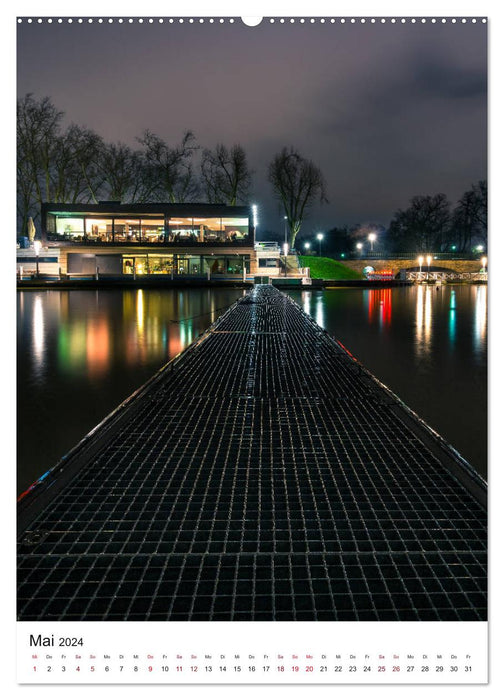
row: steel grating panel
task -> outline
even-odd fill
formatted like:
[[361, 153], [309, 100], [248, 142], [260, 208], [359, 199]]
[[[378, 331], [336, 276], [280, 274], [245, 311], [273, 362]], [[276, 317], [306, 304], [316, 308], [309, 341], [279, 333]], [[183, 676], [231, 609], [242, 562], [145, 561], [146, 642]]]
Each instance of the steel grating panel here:
[[55, 479], [53, 500], [31, 519], [19, 542], [18, 605], [20, 620], [486, 620], [486, 512], [401, 410], [400, 406], [371, 381], [356, 362], [289, 298], [265, 284], [234, 305], [176, 364], [169, 364], [154, 387], [132, 403], [121, 426], [63, 488]]

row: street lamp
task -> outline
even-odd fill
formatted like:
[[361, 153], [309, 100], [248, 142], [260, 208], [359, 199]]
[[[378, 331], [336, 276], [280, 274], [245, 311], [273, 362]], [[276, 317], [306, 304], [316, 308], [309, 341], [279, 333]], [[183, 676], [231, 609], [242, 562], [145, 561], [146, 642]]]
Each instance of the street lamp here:
[[427, 282], [429, 278], [430, 265], [432, 261], [432, 256], [430, 255], [429, 254], [426, 258], [426, 260], [428, 268], [427, 277]]
[[368, 237], [369, 242], [370, 240], [371, 248], [371, 254], [373, 251], [373, 245], [376, 240], [377, 237], [375, 233], [370, 233]]
[[419, 266], [419, 272], [421, 276], [422, 269], [422, 265], [424, 260], [423, 256], [419, 256], [418, 260]]
[[324, 237], [323, 233], [318, 233], [316, 237], [319, 242], [319, 258], [321, 255], [321, 241], [322, 241]]
[[287, 264], [288, 248], [288, 244], [286, 241], [283, 245], [283, 250], [285, 258], [284, 275], [285, 277], [287, 274]]
[[310, 244], [309, 242], [305, 242], [304, 244], [304, 248], [308, 251], [310, 248]]
[[284, 216], [284, 244], [287, 244], [287, 225], [288, 217], [286, 216]]
[[356, 247], [360, 254], [362, 255], [363, 244], [359, 242], [359, 243], [356, 244]]
[[36, 275], [38, 278], [39, 274], [39, 256], [40, 250], [42, 245], [40, 240], [35, 240], [33, 246], [34, 244], [34, 248], [36, 256]]

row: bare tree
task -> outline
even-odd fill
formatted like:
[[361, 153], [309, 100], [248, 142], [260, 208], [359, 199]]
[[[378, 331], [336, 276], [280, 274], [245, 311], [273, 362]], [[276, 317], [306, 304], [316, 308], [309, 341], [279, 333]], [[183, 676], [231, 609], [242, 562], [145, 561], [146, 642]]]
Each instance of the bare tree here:
[[480, 237], [487, 244], [488, 221], [487, 212], [488, 195], [487, 188], [487, 181], [482, 179], [477, 185], [473, 185], [472, 189], [475, 193], [476, 198], [478, 205], [475, 214], [480, 227], [478, 232]]
[[445, 194], [438, 194], [431, 196], [416, 196], [412, 198], [408, 209], [397, 211], [389, 227], [389, 236], [396, 250], [427, 252], [442, 251], [446, 245], [451, 223], [450, 206]]
[[252, 180], [252, 172], [249, 168], [245, 151], [241, 145], [234, 145], [229, 149], [222, 144], [218, 144], [214, 150], [205, 149], [202, 156], [201, 167], [202, 181], [209, 203], [223, 203], [234, 207], [238, 202], [247, 203]]
[[171, 147], [160, 137], [147, 130], [138, 140], [145, 149], [143, 154], [150, 181], [150, 190], [151, 198], [172, 203], [191, 201], [196, 197], [199, 189], [193, 170], [192, 159], [194, 153], [198, 148], [194, 134], [190, 131], [185, 132], [181, 141], [177, 146]]
[[35, 187], [30, 165], [27, 161], [19, 157], [19, 151], [18, 149], [17, 172], [17, 216], [20, 223], [19, 228], [21, 235], [26, 235], [28, 231], [28, 220], [30, 216], [35, 220], [38, 213], [34, 210], [35, 198]]
[[92, 130], [72, 125], [67, 132], [67, 136], [73, 156], [72, 198], [73, 202], [84, 200], [98, 203], [101, 188], [104, 181], [103, 175], [100, 169], [100, 155], [104, 146], [103, 139]]
[[103, 184], [104, 177], [100, 169], [100, 158], [104, 148], [103, 140], [95, 132], [72, 124], [56, 141], [51, 165], [52, 201], [57, 202], [97, 202], [100, 188]]
[[56, 109], [48, 96], [36, 101], [32, 94], [28, 94], [18, 101], [17, 114], [17, 179], [18, 195], [17, 200], [20, 231], [26, 234], [28, 217], [32, 216], [36, 220], [38, 216], [40, 204], [45, 201], [63, 202], [92, 201], [96, 202], [99, 190], [103, 182], [99, 169], [99, 156], [102, 151], [102, 140], [95, 132], [72, 124], [64, 132], [61, 125], [63, 113]]
[[290, 232], [290, 246], [293, 247], [303, 221], [311, 207], [317, 199], [320, 203], [327, 202], [325, 180], [321, 171], [312, 161], [306, 159], [291, 147], [290, 151], [285, 147], [275, 156], [268, 169], [268, 178], [273, 186], [274, 194], [282, 203]]
[[129, 202], [143, 202], [149, 200], [152, 189], [152, 184], [146, 162], [142, 153], [134, 150], [122, 143], [110, 143], [104, 145], [100, 157], [100, 170], [102, 174], [104, 183], [104, 193], [108, 199]]
[[452, 238], [461, 252], [465, 252], [471, 248], [472, 242], [478, 230], [478, 222], [476, 216], [477, 203], [474, 191], [469, 191], [464, 193], [453, 213], [452, 222]]
[[472, 248], [473, 242], [476, 238], [486, 243], [487, 239], [487, 185], [486, 181], [480, 181], [477, 185], [473, 185], [471, 189], [465, 192], [460, 199], [453, 213], [452, 220], [452, 239], [456, 244], [460, 251], [467, 252]]
[[49, 96], [36, 100], [31, 92], [17, 102], [17, 164], [18, 186], [18, 209], [22, 223], [21, 231], [25, 233], [28, 215], [34, 210], [35, 206], [43, 201], [49, 201], [52, 193], [51, 188], [51, 165], [61, 127], [63, 113], [55, 108]]

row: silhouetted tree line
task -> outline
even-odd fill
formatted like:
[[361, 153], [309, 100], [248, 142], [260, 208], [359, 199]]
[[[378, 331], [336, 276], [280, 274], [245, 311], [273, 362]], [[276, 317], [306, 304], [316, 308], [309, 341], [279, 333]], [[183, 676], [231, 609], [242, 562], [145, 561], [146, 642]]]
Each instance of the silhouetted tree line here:
[[[370, 246], [368, 240], [369, 233], [375, 233], [377, 237], [376, 242], [374, 246], [375, 250], [384, 250], [386, 239], [386, 229], [382, 224], [373, 222], [366, 222], [350, 225], [336, 226], [324, 233], [324, 238], [322, 244], [322, 254], [331, 257], [341, 257], [342, 254], [346, 256], [358, 252], [357, 245], [359, 244], [363, 246], [362, 251], [363, 254], [368, 251]], [[311, 236], [304, 235], [301, 242], [300, 249], [303, 245], [304, 241], [310, 241], [312, 252], [317, 252], [319, 248], [313, 233]]]
[[[17, 199], [19, 232], [26, 233], [29, 216], [37, 220], [42, 202], [67, 203], [96, 203], [101, 200], [119, 200], [130, 203], [204, 201], [232, 205], [250, 202], [253, 174], [242, 146], [218, 144], [212, 149], [200, 147], [192, 130], [186, 131], [178, 144], [173, 145], [147, 129], [137, 140], [137, 149], [119, 142], [110, 144], [94, 131], [74, 124], [63, 128], [64, 113], [58, 110], [48, 96], [37, 100], [31, 93], [17, 101]], [[375, 222], [334, 228], [326, 233], [323, 246], [325, 254], [337, 256], [355, 251], [357, 242], [366, 240], [370, 231], [377, 233], [375, 249], [388, 252], [445, 251], [455, 245], [458, 251], [469, 251], [475, 242], [487, 243], [487, 183], [481, 180], [464, 193], [453, 210], [444, 194], [412, 197], [409, 208], [396, 212], [387, 230]], [[327, 186], [321, 170], [292, 147], [283, 147], [272, 159], [268, 167], [267, 176], [287, 227], [289, 243], [292, 247], [313, 204], [327, 202]]]
[[416, 196], [412, 198], [407, 209], [397, 211], [389, 226], [388, 237], [389, 244], [392, 250], [409, 250], [421, 252], [438, 251], [443, 252], [448, 251], [455, 247], [458, 252], [469, 252], [476, 243], [487, 245], [487, 181], [480, 181], [463, 194], [453, 209], [444, 194], [438, 194], [431, 196]]
[[[382, 253], [450, 252], [455, 250], [462, 253], [469, 253], [478, 245], [487, 245], [487, 181], [479, 181], [461, 196], [453, 209], [443, 193], [430, 196], [416, 196], [411, 199], [409, 207], [396, 211], [387, 229], [383, 224], [372, 222], [334, 227], [324, 233], [323, 254], [334, 257], [358, 253], [358, 243], [362, 246], [361, 250], [363, 255], [370, 252], [368, 237], [372, 232], [377, 234], [374, 251]], [[313, 241], [314, 237], [304, 235], [303, 240]], [[316, 246], [313, 242], [311, 250], [316, 251]]]
[[[147, 130], [137, 139], [138, 149], [122, 143], [109, 143], [94, 131], [74, 124], [63, 128], [64, 113], [58, 110], [48, 96], [38, 100], [31, 94], [27, 94], [17, 102], [17, 147], [18, 217], [19, 231], [26, 234], [29, 216], [37, 220], [42, 202], [67, 203], [96, 203], [101, 200], [116, 200], [133, 203], [164, 201], [181, 203], [201, 200], [232, 205], [249, 203], [253, 173], [249, 166], [245, 150], [238, 143], [230, 147], [218, 143], [214, 149], [200, 148], [192, 131], [186, 131], [177, 145], [168, 144], [162, 137]], [[268, 169], [268, 178], [272, 185], [275, 197], [279, 200], [288, 224], [291, 246], [311, 206], [317, 200], [326, 201], [324, 179], [320, 170], [293, 148], [283, 148], [273, 159]], [[199, 164], [195, 165], [196, 152], [199, 156]]]
[[[239, 144], [228, 148], [220, 143], [213, 149], [201, 149], [192, 131], [186, 131], [177, 145], [170, 145], [161, 137], [147, 130], [137, 139], [138, 149], [122, 143], [108, 143], [94, 131], [74, 124], [63, 128], [64, 113], [58, 110], [47, 96], [39, 100], [27, 93], [17, 104], [17, 146], [18, 220], [20, 231], [26, 232], [29, 217], [38, 218], [41, 202], [70, 203], [96, 203], [100, 200], [119, 200], [130, 203], [155, 202], [190, 202], [202, 197], [210, 203], [238, 204], [248, 202], [252, 176], [244, 149]], [[194, 162], [194, 155], [200, 150], [199, 173]]]
[[[238, 143], [230, 147], [218, 143], [214, 149], [200, 148], [192, 131], [186, 131], [177, 145], [168, 144], [162, 137], [147, 130], [137, 139], [138, 149], [122, 143], [109, 143], [94, 131], [74, 124], [63, 128], [64, 113], [58, 110], [48, 96], [38, 100], [31, 94], [27, 94], [17, 102], [17, 171], [18, 193], [17, 201], [19, 230], [26, 234], [29, 216], [37, 220], [41, 202], [68, 203], [96, 203], [101, 200], [116, 200], [133, 203], [164, 201], [181, 203], [201, 200], [232, 205], [249, 202], [253, 174], [244, 149]], [[281, 201], [288, 223], [292, 245], [310, 206], [318, 198], [325, 201], [325, 186], [322, 174], [316, 166], [293, 149], [285, 148], [273, 158], [267, 173], [275, 195]], [[199, 168], [195, 166], [195, 155], [199, 151]]]

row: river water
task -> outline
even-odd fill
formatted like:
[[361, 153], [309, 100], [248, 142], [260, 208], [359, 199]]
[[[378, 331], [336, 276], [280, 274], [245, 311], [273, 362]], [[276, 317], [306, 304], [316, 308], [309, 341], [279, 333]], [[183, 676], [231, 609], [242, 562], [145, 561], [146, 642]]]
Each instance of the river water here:
[[[241, 290], [215, 289], [173, 290], [26, 291], [18, 291], [18, 402], [18, 493], [26, 489], [33, 481], [50, 468], [96, 424], [202, 332], [238, 298], [245, 293]], [[487, 387], [487, 286], [458, 285], [436, 288], [416, 287], [377, 290], [344, 288], [331, 290], [291, 292], [293, 299], [361, 362], [446, 439], [486, 477]]]

